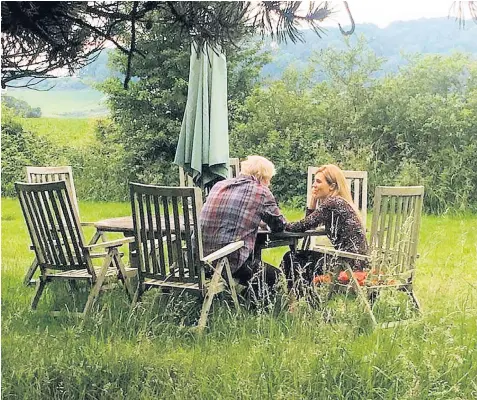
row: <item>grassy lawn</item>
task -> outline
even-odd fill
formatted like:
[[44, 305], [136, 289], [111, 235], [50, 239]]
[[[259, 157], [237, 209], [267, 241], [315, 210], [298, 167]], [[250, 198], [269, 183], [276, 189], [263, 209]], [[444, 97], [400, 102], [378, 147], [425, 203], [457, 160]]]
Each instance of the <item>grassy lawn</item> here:
[[42, 117], [40, 118], [22, 118], [21, 122], [24, 128], [30, 131], [35, 132], [39, 135], [51, 140], [60, 146], [71, 147], [86, 147], [92, 144], [96, 141], [94, 130], [97, 119], [93, 118], [73, 118], [67, 119]]
[[[322, 309], [312, 309], [303, 304], [293, 314], [278, 306], [272, 311], [243, 309], [238, 317], [225, 301], [215, 301], [206, 334], [198, 338], [188, 329], [198, 316], [198, 305], [193, 297], [176, 298], [149, 292], [139, 307], [130, 313], [125, 293], [119, 287], [104, 294], [92, 315], [84, 324], [69, 313], [54, 319], [46, 311], [60, 302], [67, 293], [63, 287], [45, 293], [36, 312], [28, 311], [34, 288], [21, 286], [22, 279], [33, 257], [28, 248], [29, 241], [17, 200], [2, 199], [2, 393], [4, 399], [157, 399], [477, 399], [477, 216], [427, 216], [423, 218], [420, 240], [416, 292], [423, 308], [423, 315], [410, 324], [392, 329], [370, 331], [359, 306], [351, 299], [338, 298]], [[129, 203], [80, 203], [82, 219], [88, 221], [130, 214]], [[267, 250], [266, 259], [277, 266], [285, 249]], [[301, 217], [301, 211], [286, 210], [289, 220]], [[393, 305], [393, 293], [383, 300], [383, 306]]]

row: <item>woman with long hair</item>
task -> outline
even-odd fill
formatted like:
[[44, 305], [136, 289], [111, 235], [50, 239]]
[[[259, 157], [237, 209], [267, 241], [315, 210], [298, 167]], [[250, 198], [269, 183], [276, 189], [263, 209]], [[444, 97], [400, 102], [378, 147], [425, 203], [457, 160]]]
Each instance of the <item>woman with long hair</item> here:
[[[367, 255], [368, 247], [365, 234], [365, 228], [362, 224], [359, 212], [354, 204], [342, 170], [337, 165], [329, 164], [320, 167], [316, 173], [312, 188], [312, 197], [307, 207], [305, 219], [295, 222], [287, 223], [285, 230], [293, 232], [303, 232], [324, 225], [326, 233], [334, 248], [338, 250]], [[306, 250], [293, 253], [288, 251], [283, 258], [281, 266], [287, 278], [289, 290], [300, 280], [301, 285], [311, 284], [314, 278], [330, 269], [332, 265], [325, 265], [325, 258], [323, 254], [312, 250]], [[355, 260], [351, 267], [355, 270], [362, 270], [366, 265], [364, 261]], [[339, 257], [331, 260], [331, 263], [340, 262]]]

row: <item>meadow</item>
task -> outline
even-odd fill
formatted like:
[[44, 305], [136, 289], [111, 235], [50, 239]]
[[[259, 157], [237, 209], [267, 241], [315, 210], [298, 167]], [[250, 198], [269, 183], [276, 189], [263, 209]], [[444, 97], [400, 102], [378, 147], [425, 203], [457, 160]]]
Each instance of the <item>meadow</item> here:
[[[425, 216], [422, 220], [416, 290], [424, 311], [412, 323], [390, 329], [371, 329], [359, 306], [353, 299], [337, 298], [333, 304], [314, 309], [303, 303], [292, 313], [278, 303], [272, 308], [249, 309], [244, 306], [237, 315], [227, 301], [215, 300], [205, 335], [197, 336], [190, 329], [198, 315], [198, 302], [192, 297], [171, 297], [150, 291], [139, 306], [131, 312], [124, 291], [118, 287], [104, 294], [91, 317], [84, 323], [66, 311], [61, 317], [50, 317], [48, 310], [69, 296], [62, 286], [44, 295], [36, 312], [28, 310], [34, 288], [22, 286], [22, 279], [33, 257], [28, 248], [29, 240], [17, 199], [4, 199], [2, 204], [2, 397], [6, 399], [153, 399], [474, 399], [477, 394], [477, 215]], [[80, 202], [82, 220], [89, 221], [130, 214], [129, 203]], [[286, 248], [267, 251], [266, 260], [277, 265]], [[289, 209], [284, 212], [290, 220], [299, 218], [303, 212]], [[384, 303], [392, 306], [395, 293], [389, 293]], [[384, 319], [389, 309], [385, 307], [379, 317]], [[67, 301], [72, 309], [77, 299]]]
[[42, 117], [40, 118], [22, 118], [21, 123], [24, 129], [35, 133], [39, 136], [50, 140], [59, 146], [78, 148], [82, 147], [85, 148], [95, 143], [95, 127], [97, 123], [97, 119], [93, 118], [56, 118]]
[[[26, 102], [32, 107], [40, 107], [42, 112], [42, 116], [53, 118], [82, 118], [95, 117], [107, 115], [108, 111], [104, 103], [104, 94], [94, 89], [89, 88], [81, 90], [52, 90], [48, 91], [42, 90], [37, 91], [26, 89], [11, 89], [8, 94]], [[54, 85], [54, 80], [51, 84]]]

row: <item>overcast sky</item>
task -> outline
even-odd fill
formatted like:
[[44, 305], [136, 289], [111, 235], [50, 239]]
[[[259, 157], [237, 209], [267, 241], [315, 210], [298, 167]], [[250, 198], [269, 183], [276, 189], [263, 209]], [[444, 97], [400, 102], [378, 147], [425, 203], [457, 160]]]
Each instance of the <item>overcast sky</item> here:
[[[350, 10], [356, 23], [372, 23], [381, 27], [385, 27], [394, 21], [413, 20], [423, 18], [430, 18], [447, 17], [454, 1], [446, 0], [350, 0], [348, 3]], [[349, 25], [348, 18], [342, 1], [332, 1], [331, 4], [337, 11], [332, 17], [328, 19], [326, 25], [330, 24], [335, 25], [339, 22], [343, 26]], [[468, 10], [466, 8], [466, 18], [470, 17]], [[454, 11], [450, 16], [455, 17], [456, 13]]]

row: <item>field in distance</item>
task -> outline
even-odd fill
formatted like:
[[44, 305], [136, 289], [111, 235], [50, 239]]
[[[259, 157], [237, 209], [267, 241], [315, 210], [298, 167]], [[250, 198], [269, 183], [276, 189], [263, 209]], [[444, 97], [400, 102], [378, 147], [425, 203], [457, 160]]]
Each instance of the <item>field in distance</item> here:
[[24, 128], [48, 139], [61, 146], [70, 147], [81, 147], [90, 145], [96, 141], [94, 130], [98, 118], [52, 118], [42, 117], [40, 118], [22, 118], [22, 124]]
[[25, 89], [9, 89], [7, 94], [18, 99], [26, 101], [32, 107], [40, 107], [42, 112], [42, 117], [61, 118], [82, 118], [106, 116], [108, 114], [108, 110], [105, 104], [105, 98], [104, 94], [96, 90], [90, 88], [81, 90], [62, 90], [40, 91]]

